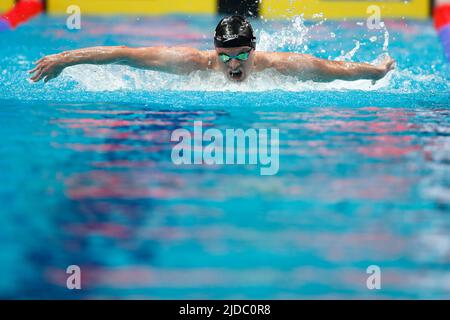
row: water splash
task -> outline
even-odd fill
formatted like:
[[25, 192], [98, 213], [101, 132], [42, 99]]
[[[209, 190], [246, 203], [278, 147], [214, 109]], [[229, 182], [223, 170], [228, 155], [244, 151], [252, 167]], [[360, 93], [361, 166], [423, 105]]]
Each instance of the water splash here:
[[[30, 68], [32, 60], [22, 54], [6, 56], [1, 62], [7, 65], [0, 74], [0, 86], [3, 98], [11, 98], [20, 97], [24, 100], [31, 96], [59, 97], [61, 92], [79, 95], [88, 92], [111, 92], [119, 98], [132, 92], [164, 92], [168, 91], [213, 92], [254, 92], [287, 91], [291, 92], [356, 90], [361, 91], [375, 91], [394, 93], [408, 93], [438, 91], [450, 92], [445, 66], [440, 66], [437, 58], [432, 61], [427, 58], [432, 70], [419, 62], [398, 64], [397, 69], [390, 73], [384, 78], [374, 84], [369, 80], [362, 80], [350, 82], [342, 81], [335, 81], [328, 83], [316, 83], [309, 81], [301, 81], [293, 77], [285, 76], [271, 70], [256, 74], [252, 74], [247, 82], [241, 84], [231, 83], [220, 73], [204, 72], [195, 72], [187, 77], [134, 69], [118, 65], [100, 66], [86, 65], [67, 68], [60, 77], [45, 85], [39, 84], [31, 85], [24, 70]], [[310, 54], [334, 60], [348, 61], [352, 60], [379, 64], [389, 52], [389, 41], [390, 37], [387, 25], [383, 23], [381, 29], [369, 34], [364, 26], [347, 23], [340, 24], [332, 23], [325, 23], [325, 18], [313, 23], [305, 21], [302, 16], [296, 16], [289, 22], [278, 22], [274, 23], [254, 22], [257, 27], [258, 51], [286, 51]], [[401, 55], [405, 49], [394, 48], [399, 52], [393, 52], [393, 58], [401, 60], [409, 59], [409, 55]], [[399, 37], [410, 38], [416, 27], [412, 27], [408, 30], [403, 29]], [[431, 34], [417, 40], [429, 47]], [[348, 44], [353, 42], [353, 48]], [[416, 57], [418, 62], [420, 57]]]
[[383, 48], [383, 52], [388, 52], [389, 42], [389, 33], [386, 26], [384, 22], [382, 22], [380, 23], [384, 31], [384, 39]]
[[348, 52], [346, 53], [342, 52], [340, 56], [339, 56], [334, 60], [339, 61], [350, 61], [354, 56], [361, 46], [360, 42], [359, 41], [355, 41], [355, 47]]
[[287, 28], [283, 28], [278, 31], [272, 32], [264, 30], [260, 30], [259, 35], [257, 35], [257, 39], [259, 39], [257, 46], [258, 50], [263, 51], [290, 51], [299, 52], [299, 47], [301, 53], [303, 48], [304, 50], [306, 44], [309, 42], [308, 35], [310, 30], [305, 24], [305, 20], [303, 19], [303, 15], [292, 18], [291, 26]]
[[[248, 82], [242, 83], [231, 83], [221, 74], [209, 72], [194, 72], [189, 77], [169, 75], [156, 72], [136, 70], [120, 66], [77, 66], [66, 69], [63, 75], [64, 81], [74, 81], [79, 84], [80, 89], [90, 91], [141, 90], [148, 90], [152, 91], [163, 90], [192, 91], [221, 91], [256, 92], [276, 90], [291, 91], [355, 90], [372, 91], [387, 87], [392, 76], [387, 77], [374, 84], [369, 80], [363, 80], [350, 82], [344, 81], [335, 81], [328, 83], [315, 83], [311, 81], [303, 81], [291, 76], [285, 76], [271, 70], [251, 75]], [[286, 51], [302, 53], [309, 53], [309, 44], [313, 31], [319, 29], [326, 20], [321, 19], [310, 26], [306, 25], [305, 19], [301, 15], [293, 18], [288, 26], [275, 31], [260, 29], [257, 35], [258, 42], [256, 47], [261, 51]], [[349, 61], [353, 58], [361, 46], [360, 41], [356, 40], [354, 48], [347, 52], [343, 52], [333, 60]], [[327, 36], [331, 39], [335, 37], [334, 32], [329, 32]], [[382, 60], [379, 55], [375, 61], [379, 62]]]
[[282, 75], [273, 70], [268, 70], [258, 73], [251, 74], [247, 82], [241, 83], [231, 83], [220, 73], [199, 71], [192, 73], [189, 77], [183, 76], [177, 76], [150, 71], [134, 70], [121, 66], [80, 66], [67, 68], [62, 75], [61, 81], [75, 81], [81, 90], [96, 92], [102, 91], [133, 90], [159, 91], [163, 90], [180, 91], [200, 91], [261, 92], [274, 90], [291, 91], [316, 91], [339, 90], [376, 90], [389, 86], [390, 74], [373, 85], [370, 80], [346, 81], [337, 80], [329, 83], [318, 83], [311, 81], [301, 81], [294, 77]]

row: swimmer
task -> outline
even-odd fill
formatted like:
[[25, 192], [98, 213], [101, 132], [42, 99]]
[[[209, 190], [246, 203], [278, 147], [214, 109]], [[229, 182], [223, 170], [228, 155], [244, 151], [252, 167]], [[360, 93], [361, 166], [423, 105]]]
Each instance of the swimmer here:
[[222, 19], [216, 27], [214, 38], [215, 50], [201, 51], [195, 48], [183, 47], [154, 47], [132, 48], [124, 46], [102, 47], [95, 47], [69, 51], [47, 56], [37, 61], [34, 69], [29, 71], [32, 81], [37, 82], [43, 79], [45, 83], [57, 77], [66, 67], [82, 64], [116, 64], [125, 65], [137, 68], [176, 74], [183, 74], [187, 75], [198, 70], [222, 72], [230, 81], [237, 82], [245, 81], [252, 72], [258, 72], [268, 69], [273, 69], [284, 75], [294, 76], [301, 80], [311, 80], [319, 82], [327, 82], [339, 79], [351, 81], [361, 79], [369, 79], [374, 82], [384, 77], [388, 72], [394, 68], [395, 61], [388, 56], [380, 65], [352, 62], [332, 61], [318, 58], [310, 55], [286, 52], [266, 52], [256, 51], [256, 41], [251, 24], [243, 17], [234, 15]]

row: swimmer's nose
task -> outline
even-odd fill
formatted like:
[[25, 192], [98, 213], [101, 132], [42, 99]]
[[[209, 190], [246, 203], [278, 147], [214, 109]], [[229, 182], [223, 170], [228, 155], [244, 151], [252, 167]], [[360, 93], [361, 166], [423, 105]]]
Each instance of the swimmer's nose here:
[[240, 62], [236, 59], [231, 59], [231, 61], [229, 63], [229, 67], [234, 70], [235, 69], [239, 68], [240, 66]]

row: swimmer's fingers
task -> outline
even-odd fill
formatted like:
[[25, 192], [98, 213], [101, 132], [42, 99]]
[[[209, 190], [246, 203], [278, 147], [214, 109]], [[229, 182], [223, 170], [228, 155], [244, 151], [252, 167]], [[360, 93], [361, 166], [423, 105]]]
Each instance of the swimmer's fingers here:
[[35, 72], [36, 70], [37, 72], [38, 67], [36, 67], [28, 71], [29, 74], [31, 74]]
[[386, 73], [394, 69], [395, 67], [395, 60], [390, 57], [388, 57], [383, 61], [383, 65], [385, 69]]
[[36, 75], [29, 79], [32, 80], [30, 81], [36, 82], [40, 81], [42, 78], [42, 74], [40, 73]]
[[43, 68], [41, 69], [31, 78], [30, 79], [35, 82], [38, 82], [39, 81], [46, 76], [47, 72], [47, 70]]
[[36, 82], [37, 82], [39, 77], [42, 72], [40, 71], [38, 72], [34, 75], [31, 77], [30, 78], [31, 81]]
[[36, 66], [31, 70], [28, 71], [29, 74], [35, 73], [36, 71], [42, 67], [43, 66], [38, 65]]
[[30, 71], [30, 73], [34, 73], [34, 75], [32, 75], [30, 79], [34, 81], [35, 81], [35, 80], [42, 72], [42, 66], [37, 66], [37, 67]]
[[[375, 80], [375, 81], [380, 79], [382, 78], [389, 72], [395, 68], [395, 60], [388, 56], [389, 57], [386, 57], [382, 63], [375, 67], [378, 71], [378, 74]], [[374, 84], [373, 81], [372, 84]]]
[[45, 56], [43, 57], [33, 63], [38, 64], [39, 64], [43, 62], [45, 61], [43, 60], [46, 60], [48, 56]]
[[36, 62], [36, 66], [32, 70], [28, 71], [29, 74], [36, 73], [40, 71], [40, 70], [46, 66], [46, 63], [45, 63], [41, 61], [42, 62]]
[[389, 60], [386, 66], [387, 67], [387, 71], [389, 71], [395, 69], [396, 65], [396, 61], [395, 60], [391, 58], [390, 61]]
[[38, 68], [41, 68], [46, 65], [47, 59], [47, 57], [44, 57], [34, 62], [33, 64], [35, 64], [35, 68], [29, 71], [29, 73], [33, 73], [37, 71]]

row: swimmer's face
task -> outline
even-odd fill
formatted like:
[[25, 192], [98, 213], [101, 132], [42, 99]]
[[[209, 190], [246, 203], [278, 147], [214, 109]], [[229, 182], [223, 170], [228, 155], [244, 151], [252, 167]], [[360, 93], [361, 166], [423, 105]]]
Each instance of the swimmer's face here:
[[[255, 50], [253, 48], [245, 46], [246, 47], [226, 48], [216, 48], [216, 52], [217, 52], [220, 70], [222, 71], [229, 80], [239, 82], [244, 81], [248, 77], [252, 70], [254, 61], [255, 54]], [[248, 53], [248, 58], [244, 60], [238, 58], [246, 58], [246, 53]], [[227, 61], [223, 61], [227, 59], [225, 55], [232, 58]]]

